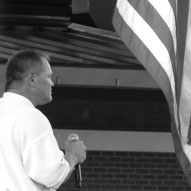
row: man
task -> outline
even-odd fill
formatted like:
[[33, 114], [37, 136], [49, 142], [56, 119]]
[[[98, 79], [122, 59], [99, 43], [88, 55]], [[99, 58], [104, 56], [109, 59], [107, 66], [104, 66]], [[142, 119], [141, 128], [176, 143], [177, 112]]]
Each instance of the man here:
[[52, 73], [50, 65], [48, 61], [48, 57], [37, 51], [33, 50], [23, 50], [18, 52], [9, 59], [6, 68], [6, 79], [5, 92], [0, 100], [0, 183], [0, 190], [11, 191], [48, 191], [57, 189], [64, 182], [68, 179], [76, 164], [81, 163], [86, 159], [86, 148], [82, 141], [69, 142], [65, 141], [65, 155], [59, 148], [57, 142], [53, 134], [52, 128], [48, 120], [35, 106], [45, 104], [52, 100], [52, 86], [54, 85], [51, 78]]

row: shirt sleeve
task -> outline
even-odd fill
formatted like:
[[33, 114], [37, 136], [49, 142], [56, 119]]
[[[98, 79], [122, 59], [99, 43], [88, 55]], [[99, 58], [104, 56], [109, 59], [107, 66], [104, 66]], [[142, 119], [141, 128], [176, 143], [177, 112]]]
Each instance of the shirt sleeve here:
[[53, 188], [57, 189], [66, 178], [70, 172], [70, 168], [68, 163], [64, 157], [64, 153], [59, 149], [58, 144], [53, 133], [52, 128], [48, 120], [39, 110], [30, 113], [25, 119], [25, 122], [23, 123], [24, 127], [23, 142], [23, 161], [24, 167], [31, 178], [34, 181], [45, 186], [49, 188], [53, 187]]

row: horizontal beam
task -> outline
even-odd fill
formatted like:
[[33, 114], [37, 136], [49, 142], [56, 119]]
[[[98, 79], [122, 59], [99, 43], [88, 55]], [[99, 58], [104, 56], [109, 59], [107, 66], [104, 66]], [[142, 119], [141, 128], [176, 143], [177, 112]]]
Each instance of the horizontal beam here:
[[61, 149], [64, 149], [64, 141], [68, 139], [67, 138], [69, 134], [74, 133], [78, 134], [81, 140], [83, 140], [85, 145], [87, 146], [87, 150], [92, 151], [92, 150], [101, 151], [126, 151], [147, 152], [170, 152], [174, 153], [174, 147], [171, 133], [155, 133], [149, 132], [151, 133], [143, 132], [136, 132], [114, 131], [102, 131], [74, 130], [67, 130], [61, 129], [63, 130], [54, 129], [54, 133]]

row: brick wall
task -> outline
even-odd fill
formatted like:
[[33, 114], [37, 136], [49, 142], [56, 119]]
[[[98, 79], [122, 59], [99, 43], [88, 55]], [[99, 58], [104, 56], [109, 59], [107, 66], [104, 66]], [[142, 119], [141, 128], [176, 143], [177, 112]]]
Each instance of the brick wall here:
[[72, 176], [65, 184], [60, 187], [59, 191], [78, 191], [76, 190], [91, 191], [130, 191], [187, 191], [191, 189], [176, 159], [175, 153], [161, 153], [139, 152], [120, 152], [98, 151], [88, 151], [87, 155], [87, 159], [82, 166], [83, 182], [83, 188], [76, 188], [75, 185], [74, 173]]

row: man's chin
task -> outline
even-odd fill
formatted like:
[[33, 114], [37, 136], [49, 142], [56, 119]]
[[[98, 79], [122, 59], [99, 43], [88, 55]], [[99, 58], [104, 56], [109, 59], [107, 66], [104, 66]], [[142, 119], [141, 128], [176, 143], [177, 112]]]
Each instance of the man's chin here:
[[52, 100], [52, 96], [50, 96], [49, 99], [48, 98], [46, 103], [50, 103]]
[[49, 98], [45, 100], [45, 99], [38, 105], [44, 105], [50, 103], [52, 100], [52, 96], [49, 97]]

